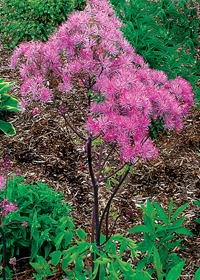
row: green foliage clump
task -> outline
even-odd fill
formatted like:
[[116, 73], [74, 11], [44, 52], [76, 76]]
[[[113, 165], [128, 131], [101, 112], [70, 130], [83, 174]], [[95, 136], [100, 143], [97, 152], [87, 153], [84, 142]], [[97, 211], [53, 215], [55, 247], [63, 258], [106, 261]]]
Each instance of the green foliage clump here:
[[112, 5], [113, 4], [117, 14], [125, 25], [121, 28], [124, 36], [134, 47], [137, 53], [141, 55], [149, 64], [151, 68], [164, 71], [168, 76], [168, 78], [173, 79], [178, 76], [183, 77], [191, 83], [196, 94], [196, 103], [200, 98], [200, 94], [199, 89], [194, 85], [197, 83], [199, 76], [200, 61], [195, 58], [196, 54], [197, 54], [195, 48], [198, 44], [198, 33], [199, 21], [197, 18], [197, 12], [192, 1], [190, 0], [173, 1], [169, 0], [155, 1], [143, 0], [145, 1], [135, 0], [125, 1], [111, 0]]
[[7, 92], [12, 86], [13, 84], [13, 82], [5, 82], [5, 79], [0, 79], [0, 130], [4, 132], [7, 136], [12, 136], [16, 134], [16, 133], [15, 129], [12, 123], [8, 122], [5, 121], [5, 116], [7, 113], [14, 112], [19, 112], [20, 110], [20, 108], [18, 106], [18, 99], [15, 97], [10, 96]]
[[84, 9], [86, 0], [4, 0], [0, 12], [0, 29], [2, 40], [4, 47], [10, 49], [15, 47], [19, 43], [23, 41], [29, 41], [33, 39], [40, 40], [44, 42], [48, 39], [49, 35], [54, 32], [55, 28], [67, 20], [68, 15], [75, 9]]
[[[72, 219], [69, 214], [69, 210], [71, 209], [70, 205], [66, 205], [66, 202], [62, 202], [63, 195], [56, 192], [43, 183], [39, 183], [28, 185], [23, 182], [23, 178], [15, 175], [12, 180], [8, 180], [8, 190], [7, 197], [8, 201], [13, 202], [16, 200], [18, 207], [18, 211], [10, 213], [4, 217], [2, 226], [4, 231], [6, 241], [7, 255], [7, 259], [23, 255], [24, 258], [26, 252], [27, 256], [31, 256], [31, 260], [35, 259], [38, 254], [46, 258], [52, 250], [56, 248], [56, 243], [59, 242], [59, 246], [63, 249], [67, 248], [69, 243], [67, 237], [72, 235], [73, 225]], [[5, 189], [0, 192], [0, 201], [4, 199], [5, 195]], [[2, 261], [2, 249], [3, 245], [0, 241], [0, 261]], [[62, 234], [62, 243], [56, 238]], [[22, 226], [22, 222], [27, 222], [27, 228]]]
[[144, 212], [143, 221], [144, 219], [144, 225], [139, 225], [128, 231], [130, 233], [143, 232], [143, 241], [137, 244], [137, 249], [144, 253], [145, 257], [138, 262], [137, 269], [144, 269], [150, 263], [152, 263], [154, 268], [146, 270], [150, 275], [157, 273], [157, 279], [160, 280], [167, 279], [165, 280], [175, 279], [173, 280], [179, 279], [182, 270], [185, 263], [177, 254], [174, 250], [177, 247], [181, 249], [186, 248], [181, 245], [182, 240], [177, 238], [176, 234], [184, 234], [188, 235], [193, 236], [192, 232], [183, 227], [182, 224], [186, 217], [177, 218], [188, 205], [189, 203], [184, 204], [180, 207], [173, 213], [173, 201], [172, 199], [169, 206], [169, 210], [167, 214], [161, 206], [157, 203], [153, 201], [153, 206], [147, 199], [147, 207], [141, 206], [141, 207]]

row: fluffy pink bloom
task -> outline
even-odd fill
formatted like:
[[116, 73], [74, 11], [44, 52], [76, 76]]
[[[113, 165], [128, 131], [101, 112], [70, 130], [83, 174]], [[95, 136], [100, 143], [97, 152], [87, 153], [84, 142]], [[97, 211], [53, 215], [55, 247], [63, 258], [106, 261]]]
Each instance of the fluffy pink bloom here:
[[[45, 44], [39, 42], [23, 43], [15, 50], [11, 62], [12, 67], [20, 65], [21, 76], [24, 80], [21, 90], [22, 96], [26, 96], [30, 101], [46, 102], [50, 100], [55, 91], [66, 94], [74, 88], [72, 82], [75, 78], [86, 88], [92, 90], [92, 103], [89, 109], [89, 116], [85, 128], [95, 136], [102, 135], [105, 141], [117, 144], [121, 151], [120, 160], [128, 162], [135, 162], [138, 158], [153, 159], [157, 154], [157, 150], [148, 136], [151, 118], [157, 119], [162, 116], [165, 128], [169, 130], [174, 129], [180, 130], [183, 126], [183, 118], [187, 116], [188, 110], [193, 104], [193, 94], [191, 85], [180, 76], [173, 80], [168, 80], [165, 72], [151, 69], [141, 56], [135, 53], [134, 47], [124, 38], [122, 32], [118, 29], [124, 25], [117, 17], [109, 1], [105, 0], [89, 0], [84, 11], [71, 13], [66, 22], [61, 25]], [[50, 87], [50, 80], [58, 79], [58, 86]], [[22, 107], [26, 106], [27, 101], [22, 99]], [[101, 102], [96, 103], [99, 98]]]

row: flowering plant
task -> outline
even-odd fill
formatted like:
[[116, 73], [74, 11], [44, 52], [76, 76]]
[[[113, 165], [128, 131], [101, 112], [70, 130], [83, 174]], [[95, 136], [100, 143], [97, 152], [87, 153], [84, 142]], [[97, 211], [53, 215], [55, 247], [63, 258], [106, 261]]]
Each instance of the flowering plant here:
[[20, 224], [24, 227], [27, 227], [27, 223], [18, 221], [7, 223], [9, 224], [5, 224], [3, 223], [4, 217], [5, 217], [10, 213], [18, 210], [17, 204], [9, 201], [7, 198], [8, 181], [9, 177], [9, 170], [12, 165], [12, 164], [8, 158], [7, 154], [4, 159], [2, 161], [2, 166], [1, 171], [5, 174], [5, 178], [2, 174], [0, 177], [0, 189], [1, 191], [4, 187], [5, 189], [5, 195], [3, 200], [1, 201], [0, 202], [0, 232], [2, 237], [3, 243], [3, 257], [2, 272], [3, 280], [7, 279], [6, 278], [5, 274], [6, 260], [6, 242], [4, 233], [3, 228], [14, 223], [22, 223]]
[[[11, 67], [15, 68], [18, 64], [23, 82], [21, 89], [21, 105], [23, 109], [30, 104], [37, 104], [37, 109], [34, 109], [34, 113], [38, 113], [38, 103], [42, 102], [46, 103], [52, 100], [58, 111], [63, 117], [66, 123], [78, 136], [86, 146], [86, 151], [89, 171], [94, 191], [94, 204], [91, 241], [94, 242], [94, 236], [96, 232], [96, 244], [98, 249], [101, 244], [100, 235], [103, 221], [106, 216], [106, 237], [105, 244], [110, 239], [108, 222], [109, 212], [112, 200], [118, 190], [123, 183], [130, 169], [130, 166], [140, 158], [145, 159], [153, 159], [157, 156], [158, 152], [153, 142], [149, 137], [149, 130], [152, 118], [156, 120], [161, 117], [165, 129], [170, 131], [175, 128], [179, 131], [183, 126], [183, 118], [187, 116], [189, 107], [193, 106], [193, 94], [191, 85], [180, 76], [173, 80], [169, 80], [164, 72], [151, 69], [141, 56], [136, 54], [134, 49], [123, 36], [119, 28], [123, 25], [107, 1], [92, 0], [87, 2], [86, 11], [70, 13], [68, 21], [60, 26], [55, 34], [50, 36], [46, 44], [39, 42], [25, 43], [16, 48], [11, 60]], [[99, 187], [101, 183], [111, 179], [114, 186], [113, 191], [100, 218], [99, 216]], [[85, 122], [86, 133], [74, 125], [72, 116], [62, 101], [66, 95], [80, 111]], [[76, 80], [82, 90], [80, 98], [84, 95], [87, 99], [88, 111], [76, 101], [73, 90], [76, 84]], [[120, 162], [116, 169], [108, 174], [105, 169], [109, 159], [114, 152], [118, 153]], [[96, 167], [93, 163], [96, 154], [92, 145], [99, 148]], [[94, 279], [99, 280], [99, 267], [95, 272]], [[92, 255], [92, 260], [101, 256], [95, 251]], [[112, 146], [108, 153], [104, 150], [108, 145]]]

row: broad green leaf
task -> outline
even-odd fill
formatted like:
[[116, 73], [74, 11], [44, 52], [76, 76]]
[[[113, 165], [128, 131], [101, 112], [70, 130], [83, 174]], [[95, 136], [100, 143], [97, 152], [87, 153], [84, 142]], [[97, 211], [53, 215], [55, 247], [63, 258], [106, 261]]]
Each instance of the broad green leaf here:
[[62, 253], [61, 251], [55, 251], [51, 253], [50, 256], [52, 259], [51, 258], [51, 263], [56, 266], [59, 262], [61, 257]]
[[177, 280], [180, 276], [182, 270], [185, 263], [185, 260], [181, 262], [172, 268], [169, 272], [166, 278], [166, 280]]
[[76, 230], [76, 233], [81, 240], [85, 240], [84, 239], [87, 235], [84, 230], [79, 228], [79, 229]]
[[16, 133], [16, 131], [14, 127], [11, 123], [3, 121], [4, 120], [0, 120], [0, 130], [1, 130], [8, 136], [14, 136]]

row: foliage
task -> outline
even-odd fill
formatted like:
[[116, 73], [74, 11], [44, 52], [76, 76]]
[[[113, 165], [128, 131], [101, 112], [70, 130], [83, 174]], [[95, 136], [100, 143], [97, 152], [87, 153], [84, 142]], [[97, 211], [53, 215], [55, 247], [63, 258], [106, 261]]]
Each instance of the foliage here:
[[[12, 212], [4, 217], [3, 223], [4, 232], [6, 240], [7, 254], [7, 258], [12, 258], [25, 253], [27, 247], [27, 255], [31, 255], [31, 260], [35, 259], [36, 255], [42, 255], [46, 258], [51, 251], [56, 248], [56, 237], [62, 234], [62, 242], [60, 245], [61, 248], [67, 248], [68, 244], [68, 235], [71, 236], [72, 228], [73, 226], [72, 219], [69, 215], [70, 205], [66, 206], [66, 202], [62, 203], [63, 196], [54, 191], [42, 183], [28, 185], [23, 182], [23, 178], [15, 175], [14, 174], [13, 179], [8, 180], [8, 189], [7, 198], [12, 202], [16, 201], [18, 208], [17, 212]], [[5, 190], [0, 191], [0, 201], [2, 200], [5, 194]], [[21, 226], [22, 221], [27, 223], [27, 228]], [[2, 252], [2, 242], [0, 245], [0, 252]], [[0, 254], [0, 258], [2, 259], [2, 254]], [[4, 226], [4, 225], [11, 224], [8, 226]], [[18, 223], [12, 223], [16, 221]]]
[[[52, 265], [55, 266], [62, 260], [62, 268], [65, 272], [67, 278], [68, 276], [70, 280], [77, 279], [82, 280], [91, 279], [95, 279], [96, 276], [99, 270], [100, 272], [100, 279], [121, 279], [122, 277], [126, 280], [131, 279], [139, 280], [141, 279], [145, 280], [151, 279], [150, 275], [147, 272], [138, 270], [139, 269], [133, 269], [133, 266], [123, 260], [123, 255], [125, 251], [130, 253], [133, 260], [135, 254], [136, 247], [135, 242], [128, 238], [126, 238], [122, 235], [117, 235], [113, 236], [106, 242], [106, 238], [101, 234], [101, 246], [99, 247], [94, 243], [90, 243], [86, 241], [87, 235], [82, 229], [77, 229], [76, 232], [77, 237], [76, 240], [76, 244], [68, 249], [63, 251], [57, 250], [50, 254], [51, 260], [47, 262], [44, 259], [40, 258], [37, 263], [30, 263], [39, 273], [37, 279], [45, 279], [41, 277], [45, 277], [48, 276]], [[89, 264], [92, 256], [95, 253], [99, 255], [94, 261], [94, 270], [92, 273], [92, 269]], [[70, 269], [70, 264], [75, 262], [74, 270]], [[48, 274], [46, 269], [45, 271], [45, 267], [48, 268]]]
[[128, 231], [130, 233], [141, 232], [145, 233], [143, 235], [144, 241], [137, 244], [138, 248], [142, 253], [146, 252], [146, 256], [138, 263], [137, 267], [142, 269], [148, 265], [146, 264], [153, 263], [155, 268], [151, 269], [147, 269], [148, 273], [151, 275], [156, 272], [158, 280], [162, 280], [164, 276], [168, 280], [173, 279], [175, 280], [179, 278], [185, 261], [182, 261], [175, 252], [172, 252], [176, 246], [181, 249], [185, 249], [181, 244], [182, 239], [177, 239], [177, 236], [174, 234], [184, 234], [192, 236], [193, 234], [188, 230], [181, 226], [186, 217], [176, 219], [188, 205], [190, 203], [187, 203], [180, 207], [173, 213], [173, 200], [171, 200], [169, 207], [169, 211], [167, 215], [162, 207], [154, 201], [152, 205], [147, 199], [147, 207], [141, 206], [141, 207], [144, 212], [143, 220], [145, 225], [139, 225], [135, 227]]
[[79, 9], [84, 7], [85, 0], [19, 0], [6, 0], [2, 2], [2, 7], [0, 11], [1, 16], [0, 19], [0, 25], [1, 39], [3, 43], [5, 48], [13, 48], [20, 42], [24, 40], [29, 41], [32, 39], [46, 41], [51, 33], [55, 30], [56, 27], [66, 20], [70, 12], [72, 12], [74, 8]]
[[198, 39], [198, 33], [199, 21], [197, 18], [197, 12], [193, 2], [189, 0], [175, 1], [168, 0], [156, 1], [152, 1], [146, 0], [142, 1], [138, 0], [123, 1], [111, 0], [112, 5], [113, 4], [119, 18], [123, 21], [124, 25], [121, 29], [125, 37], [135, 48], [136, 53], [140, 54], [149, 64], [151, 68], [164, 71], [170, 79], [180, 76], [187, 80], [191, 83], [196, 94], [195, 103], [200, 99], [200, 91], [195, 85], [199, 78], [199, 73], [200, 61], [195, 58], [197, 54], [195, 48], [199, 44]]
[[[81, 241], [76, 240], [77, 244], [64, 251], [58, 249], [62, 234], [58, 238], [56, 251], [52, 253], [52, 264], [57, 264], [62, 256], [62, 263], [64, 270], [76, 259], [75, 269], [70, 276], [76, 279], [85, 279], [86, 274], [90, 279], [98, 280], [106, 275], [108, 279], [119, 279], [123, 277], [127, 279], [141, 279], [138, 275], [140, 268], [136, 271], [118, 255], [115, 244], [118, 240], [123, 252], [130, 245], [130, 241], [122, 236], [109, 236], [109, 213], [112, 200], [129, 172], [130, 166], [140, 158], [145, 159], [153, 159], [157, 156], [158, 152], [149, 136], [152, 119], [161, 123], [165, 130], [182, 129], [183, 125], [183, 119], [188, 115], [188, 110], [193, 104], [193, 94], [191, 85], [181, 77], [177, 77], [173, 80], [168, 80], [167, 75], [162, 71], [151, 69], [141, 56], [137, 54], [119, 29], [124, 24], [116, 16], [108, 1], [89, 0], [84, 11], [71, 13], [66, 23], [62, 24], [46, 43], [37, 42], [25, 43], [15, 49], [11, 62], [13, 69], [18, 65], [23, 81], [21, 88], [21, 104], [22, 108], [48, 102], [52, 99], [59, 113], [64, 119], [66, 124], [79, 138], [86, 149], [89, 171], [94, 193], [94, 203], [92, 223], [91, 243], [85, 242], [85, 232], [79, 229], [75, 232]], [[73, 116], [61, 101], [65, 94], [71, 99], [85, 121], [86, 131], [81, 130], [73, 123]], [[112, 192], [100, 216], [98, 189], [102, 182], [112, 182]], [[74, 80], [85, 90], [79, 94], [84, 94], [89, 106], [86, 110], [73, 97]], [[118, 165], [111, 173], [110, 157], [116, 152], [120, 161]], [[183, 262], [177, 262], [169, 272], [171, 274], [182, 269]], [[91, 268], [86, 269], [82, 259], [84, 259], [88, 268], [87, 253], [91, 253]], [[158, 261], [161, 246], [154, 250], [154, 263]], [[102, 226], [105, 220], [105, 237], [103, 241], [101, 237]], [[158, 264], [158, 274], [163, 275]], [[172, 232], [179, 230], [181, 226], [177, 226]], [[42, 260], [39, 265], [48, 265]], [[42, 268], [42, 278], [46, 272]], [[110, 145], [110, 150], [107, 154], [107, 146]], [[141, 271], [148, 279], [149, 275]], [[34, 112], [39, 111], [37, 106]], [[164, 242], [165, 247], [169, 242]]]
[[4, 120], [5, 118], [5, 113], [12, 112], [20, 112], [20, 108], [18, 106], [18, 99], [9, 95], [7, 92], [12, 86], [13, 84], [13, 82], [5, 82], [5, 79], [0, 79], [0, 130], [1, 130], [8, 136], [12, 136], [16, 134], [15, 128], [14, 128], [13, 124]]

